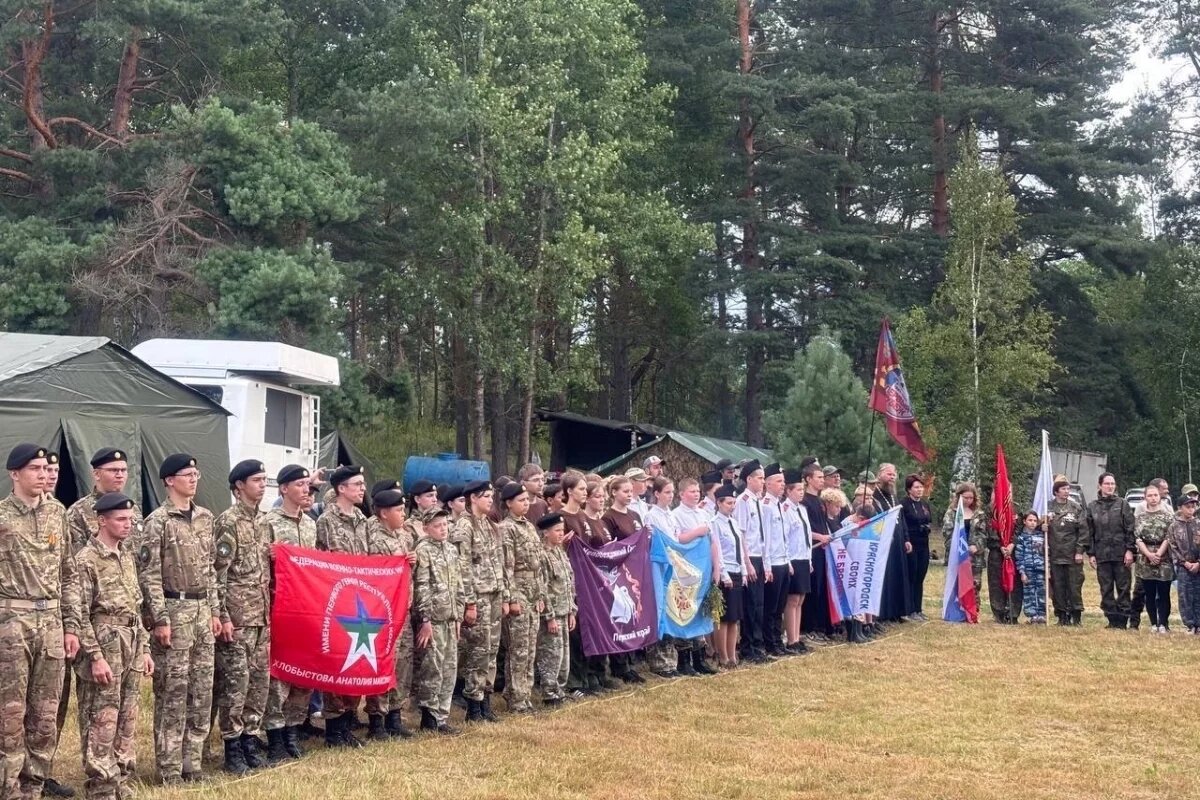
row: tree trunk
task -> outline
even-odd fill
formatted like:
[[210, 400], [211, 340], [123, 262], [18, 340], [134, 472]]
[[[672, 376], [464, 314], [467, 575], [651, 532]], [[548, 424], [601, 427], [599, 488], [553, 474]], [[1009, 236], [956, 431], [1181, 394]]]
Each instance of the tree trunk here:
[[[54, 3], [50, 0], [43, 7], [41, 38], [34, 40], [25, 40], [21, 43], [24, 73], [23, 78], [22, 107], [25, 114], [33, 151], [57, 148], [57, 142], [45, 118], [43, 85], [41, 67], [48, 50], [55, 23]], [[36, 18], [31, 10], [23, 14], [28, 21], [33, 22]]]
[[[472, 356], [471, 397], [471, 451], [474, 458], [483, 460], [485, 449], [486, 421], [485, 378], [483, 358], [478, 343]], [[472, 309], [477, 321], [482, 319], [482, 288], [475, 288], [472, 294]]]
[[505, 397], [501, 375], [497, 372], [493, 372], [490, 377], [491, 435], [491, 461], [493, 478], [508, 472], [509, 464], [508, 430]]
[[945, 139], [946, 129], [945, 119], [942, 107], [943, 75], [940, 50], [941, 22], [939, 15], [935, 12], [932, 16], [930, 50], [930, 88], [933, 95], [935, 110], [933, 123], [932, 156], [934, 170], [931, 225], [934, 234], [943, 237], [949, 236], [949, 204]]
[[471, 383], [469, 362], [465, 337], [461, 333], [461, 326], [454, 324], [451, 336], [451, 366], [452, 382], [454, 387], [453, 410], [455, 425], [455, 451], [465, 457], [475, 456], [470, 450], [470, 390]]
[[[758, 240], [755, 127], [748, 96], [744, 95], [739, 100], [739, 119], [738, 142], [744, 169], [744, 185], [741, 193], [742, 209], [742, 242], [738, 260], [742, 270], [743, 286], [752, 287], [754, 282], [753, 274], [761, 269]], [[761, 396], [766, 353], [760, 338], [764, 328], [763, 308], [764, 302], [762, 291], [756, 288], [747, 288], [745, 292], [747, 345], [746, 350], [746, 374], [744, 400], [745, 434], [748, 443], [759, 446], [762, 442], [761, 419]], [[753, 67], [753, 48], [751, 39], [752, 15], [751, 0], [737, 0], [737, 20], [740, 51], [739, 71], [742, 76], [749, 76]]]
[[129, 34], [119, 68], [117, 84], [114, 93], [113, 108], [108, 132], [115, 138], [124, 140], [129, 133], [133, 102], [140, 58], [141, 30], [135, 26]]

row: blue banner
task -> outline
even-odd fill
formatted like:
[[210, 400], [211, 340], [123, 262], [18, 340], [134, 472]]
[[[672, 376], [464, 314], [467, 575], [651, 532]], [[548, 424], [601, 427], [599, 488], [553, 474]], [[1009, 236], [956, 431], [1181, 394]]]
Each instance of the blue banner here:
[[658, 637], [670, 636], [686, 639], [702, 636], [713, 632], [713, 622], [710, 615], [701, 613], [701, 606], [712, 583], [713, 565], [709, 539], [703, 536], [685, 544], [680, 544], [660, 529], [655, 528], [651, 544], [651, 559], [658, 610]]

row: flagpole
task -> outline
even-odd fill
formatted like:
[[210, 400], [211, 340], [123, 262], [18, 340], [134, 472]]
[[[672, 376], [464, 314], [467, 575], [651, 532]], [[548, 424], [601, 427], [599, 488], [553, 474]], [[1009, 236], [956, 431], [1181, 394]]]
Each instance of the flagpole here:
[[[864, 472], [869, 473], [872, 461], [873, 445], [873, 434], [878, 414], [874, 411], [871, 412], [871, 424], [869, 430], [867, 461]], [[864, 475], [864, 484], [866, 481]]]

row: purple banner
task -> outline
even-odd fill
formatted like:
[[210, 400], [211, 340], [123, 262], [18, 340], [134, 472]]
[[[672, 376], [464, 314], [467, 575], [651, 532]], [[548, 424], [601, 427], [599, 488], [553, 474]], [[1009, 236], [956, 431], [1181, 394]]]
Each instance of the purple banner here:
[[650, 560], [650, 531], [644, 528], [636, 534], [596, 549], [575, 538], [570, 542], [568, 550], [575, 578], [580, 632], [585, 655], [592, 656], [632, 652], [658, 641], [657, 620], [658, 614]]

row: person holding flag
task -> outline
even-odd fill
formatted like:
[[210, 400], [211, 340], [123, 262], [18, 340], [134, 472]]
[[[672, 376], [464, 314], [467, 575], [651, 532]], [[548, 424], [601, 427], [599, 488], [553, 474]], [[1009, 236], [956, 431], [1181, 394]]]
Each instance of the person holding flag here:
[[996, 445], [996, 477], [992, 495], [990, 524], [986, 538], [986, 565], [991, 609], [995, 621], [1000, 624], [1018, 624], [1023, 598], [1021, 584], [1017, 579], [1014, 558], [1016, 546], [1015, 539], [1016, 517], [1004, 450], [1001, 444]]
[[971, 522], [967, 518], [963, 487], [971, 484], [961, 484], [956, 494], [955, 501], [947, 515], [954, 514], [949, 526], [950, 533], [947, 542], [947, 564], [942, 616], [944, 621], [978, 623], [978, 604], [971, 564], [973, 553], [978, 547], [970, 543]]
[[1053, 499], [1050, 503], [1045, 521], [1049, 552], [1051, 591], [1058, 625], [1080, 625], [1083, 611], [1082, 588], [1084, 580], [1083, 565], [1088, 549], [1088, 538], [1083, 509], [1069, 496], [1070, 486], [1068, 481], [1059, 479], [1053, 483]]

